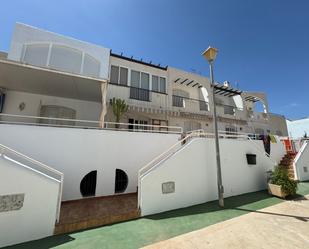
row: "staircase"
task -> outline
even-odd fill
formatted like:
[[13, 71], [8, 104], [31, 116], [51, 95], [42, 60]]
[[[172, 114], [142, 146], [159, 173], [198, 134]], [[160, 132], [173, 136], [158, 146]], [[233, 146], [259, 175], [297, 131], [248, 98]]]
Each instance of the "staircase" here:
[[289, 177], [292, 179], [295, 179], [295, 174], [293, 166], [294, 158], [296, 157], [297, 153], [295, 152], [287, 152], [287, 153], [282, 159], [279, 165], [284, 168], [287, 169]]
[[140, 213], [137, 207], [137, 193], [133, 193], [131, 194], [126, 194], [109, 196], [99, 197], [93, 197], [70, 201], [65, 201], [61, 203], [60, 219], [59, 223], [56, 224], [54, 234], [61, 234], [105, 225], [135, 219], [140, 217]]

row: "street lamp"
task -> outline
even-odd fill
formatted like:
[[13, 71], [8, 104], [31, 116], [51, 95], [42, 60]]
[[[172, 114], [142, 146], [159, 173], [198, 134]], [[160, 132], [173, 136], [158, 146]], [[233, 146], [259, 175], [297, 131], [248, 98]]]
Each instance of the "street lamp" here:
[[208, 47], [209, 48], [202, 53], [203, 57], [205, 57], [209, 63], [210, 67], [210, 78], [212, 91], [213, 105], [213, 118], [214, 122], [215, 142], [216, 153], [217, 171], [217, 182], [218, 188], [219, 206], [224, 207], [224, 200], [223, 196], [224, 190], [222, 183], [221, 167], [220, 156], [219, 142], [218, 127], [217, 121], [216, 106], [215, 93], [215, 89], [213, 75], [213, 63], [216, 58], [217, 53], [218, 51], [216, 48]]

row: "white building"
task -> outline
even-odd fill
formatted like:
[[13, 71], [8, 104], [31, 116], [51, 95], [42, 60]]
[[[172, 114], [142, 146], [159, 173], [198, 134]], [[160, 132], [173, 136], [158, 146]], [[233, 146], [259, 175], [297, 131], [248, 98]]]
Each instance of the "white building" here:
[[[132, 215], [146, 215], [210, 201], [217, 199], [216, 169], [212, 120], [213, 100], [210, 96], [212, 88], [207, 77], [173, 68], [159, 66], [112, 53], [110, 49], [69, 38], [22, 24], [17, 24], [13, 36], [9, 53], [0, 53], [0, 222], [0, 247], [52, 235], [58, 228], [61, 232], [90, 227], [82, 221], [61, 223], [63, 201], [86, 201], [88, 197], [102, 197], [131, 194], [136, 207]], [[276, 142], [271, 144], [270, 154], [266, 153], [262, 140], [251, 140], [252, 133], [287, 135], [286, 125], [284, 117], [270, 113], [266, 97], [264, 93], [246, 92], [234, 89], [227, 83], [214, 85], [218, 110], [223, 183], [226, 197], [266, 189], [266, 172], [278, 164], [287, 151], [279, 137], [275, 136]], [[129, 107], [128, 112], [122, 117], [120, 127], [116, 129], [110, 101], [113, 97], [125, 100]], [[256, 165], [250, 165], [245, 157], [250, 154], [256, 155]], [[108, 220], [118, 221], [125, 220], [127, 216], [118, 215], [117, 219], [110, 214]], [[95, 226], [107, 223], [97, 218], [88, 222]], [[200, 130], [185, 136], [181, 137], [182, 131]], [[255, 109], [259, 101], [264, 109], [260, 112]], [[102, 121], [104, 116], [106, 121], [103, 128]], [[94, 213], [101, 212], [97, 208]]]
[[306, 135], [308, 138], [309, 134], [309, 118], [302, 118], [304, 119], [292, 120], [286, 120], [287, 124], [288, 132], [290, 137], [294, 139], [297, 139], [304, 138]]
[[[124, 99], [129, 106], [129, 111], [121, 118], [123, 123], [141, 124], [165, 126], [180, 126], [186, 131], [201, 129], [212, 132], [212, 111], [213, 101], [210, 94], [212, 90], [208, 78], [203, 76], [187, 72], [170, 67], [163, 67], [112, 53], [110, 49], [69, 38], [21, 24], [17, 24], [12, 39], [10, 50], [7, 56], [8, 61], [1, 61], [3, 69], [8, 74], [16, 74], [13, 83], [4, 79], [1, 83], [2, 93], [6, 95], [1, 112], [9, 114], [52, 117], [86, 120], [98, 120], [102, 110], [101, 105], [102, 99], [99, 79], [105, 80], [109, 82], [107, 93], [107, 104], [113, 97]], [[215, 85], [216, 98], [219, 120], [219, 129], [223, 131], [281, 135], [288, 136], [284, 117], [270, 113], [265, 93], [246, 92], [234, 89], [227, 82], [222, 85]], [[111, 107], [108, 103], [106, 121], [115, 121]], [[256, 103], [261, 103], [263, 108], [262, 113], [256, 110]], [[66, 72], [71, 75], [64, 74], [56, 75], [56, 73]], [[131, 129], [136, 126], [131, 126], [125, 128]], [[34, 65], [31, 68], [25, 65]]]

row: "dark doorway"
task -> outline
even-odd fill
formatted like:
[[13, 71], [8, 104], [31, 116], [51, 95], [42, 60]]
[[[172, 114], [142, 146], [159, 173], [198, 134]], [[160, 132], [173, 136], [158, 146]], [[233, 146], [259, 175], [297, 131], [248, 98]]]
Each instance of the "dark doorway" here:
[[134, 124], [134, 119], [131, 119], [131, 117], [128, 121], [130, 125], [128, 126], [129, 130], [133, 130], [133, 125], [131, 124]]
[[95, 196], [96, 189], [97, 175], [97, 170], [89, 172], [87, 175], [86, 174], [83, 178], [80, 184], [80, 191], [83, 197]]
[[128, 177], [126, 173], [122, 170], [120, 169], [116, 169], [115, 182], [115, 193], [123, 193], [126, 189], [128, 185]]

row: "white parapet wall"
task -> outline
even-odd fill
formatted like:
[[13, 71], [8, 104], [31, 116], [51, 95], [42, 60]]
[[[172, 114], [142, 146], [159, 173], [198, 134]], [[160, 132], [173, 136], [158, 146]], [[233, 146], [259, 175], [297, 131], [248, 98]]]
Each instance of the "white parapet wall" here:
[[0, 159], [0, 247], [11, 245], [31, 240], [39, 239], [53, 234], [56, 218], [59, 189], [60, 185], [58, 181], [18, 163], [1, 156]]
[[[195, 138], [170, 157], [165, 160], [155, 167], [141, 178], [140, 201], [141, 212], [143, 216], [180, 208], [210, 201], [217, 199], [217, 190], [216, 167], [214, 139]], [[257, 141], [226, 139], [220, 139], [220, 146], [222, 170], [222, 178], [225, 192], [223, 196], [227, 197], [261, 190], [266, 188], [267, 178], [266, 172], [273, 169], [276, 163], [264, 154], [262, 141]], [[246, 157], [246, 154], [256, 154], [257, 165], [248, 165]], [[172, 193], [163, 193], [164, 188], [170, 191]]]
[[96, 196], [115, 195], [115, 170], [120, 169], [126, 172], [128, 176], [128, 185], [125, 193], [137, 192], [137, 180], [138, 170], [164, 151], [177, 142], [180, 137], [180, 134], [166, 134], [139, 132], [115, 131], [105, 130], [70, 128], [44, 127], [36, 126], [0, 124], [0, 143], [12, 148], [54, 168], [64, 173], [63, 200], [70, 200], [82, 198], [80, 191], [80, 183], [83, 177], [91, 171], [97, 170], [97, 179]]
[[294, 161], [294, 169], [296, 172], [296, 180], [303, 181], [309, 181], [309, 141], [304, 141]]

